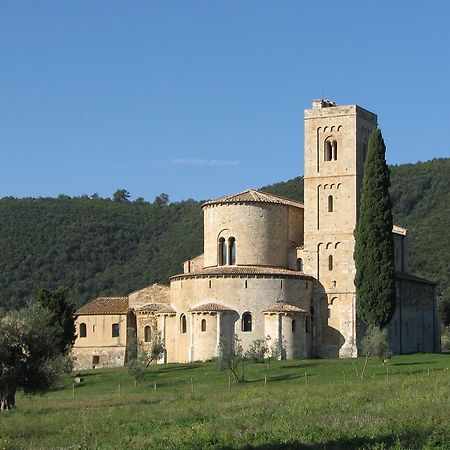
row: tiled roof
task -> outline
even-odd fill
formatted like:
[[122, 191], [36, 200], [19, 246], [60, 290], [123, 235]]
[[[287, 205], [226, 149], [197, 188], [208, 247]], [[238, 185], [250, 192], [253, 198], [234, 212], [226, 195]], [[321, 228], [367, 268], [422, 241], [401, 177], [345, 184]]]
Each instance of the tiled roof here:
[[208, 201], [201, 206], [209, 206], [207, 205], [223, 204], [246, 203], [259, 203], [257, 202], [266, 203], [279, 204], [286, 205], [298, 208], [302, 208], [304, 207], [303, 203], [294, 200], [260, 191], [252, 189], [248, 189], [248, 190], [235, 194]]
[[243, 276], [248, 275], [287, 276], [294, 277], [304, 277], [311, 278], [302, 272], [282, 268], [274, 267], [248, 266], [216, 266], [189, 273], [176, 275], [170, 278], [173, 279], [184, 277], [212, 276], [241, 275]]
[[174, 314], [177, 312], [169, 305], [162, 305], [156, 312], [156, 314]]
[[128, 297], [98, 297], [80, 308], [75, 312], [75, 316], [82, 315], [110, 314], [126, 314], [128, 310]]
[[294, 313], [307, 314], [307, 311], [304, 309], [291, 304], [279, 302], [278, 302], [273, 305], [262, 312], [265, 313]]
[[152, 303], [150, 304], [143, 304], [145, 305], [135, 307], [135, 311], [140, 312], [153, 312], [157, 311], [163, 306], [162, 304]]
[[423, 278], [407, 273], [403, 272], [396, 272], [396, 278], [407, 280], [423, 284], [436, 285], [439, 283]]
[[190, 308], [189, 312], [201, 312], [220, 311], [233, 311], [233, 309], [223, 305], [215, 303], [209, 303], [205, 304]]

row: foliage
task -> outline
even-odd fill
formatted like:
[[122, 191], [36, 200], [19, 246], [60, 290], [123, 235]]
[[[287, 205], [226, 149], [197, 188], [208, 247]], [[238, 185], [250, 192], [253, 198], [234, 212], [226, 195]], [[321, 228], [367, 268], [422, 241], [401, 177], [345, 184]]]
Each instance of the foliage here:
[[[190, 200], [170, 203], [163, 207], [140, 199], [133, 202], [114, 202], [94, 194], [90, 197], [31, 198], [19, 199], [7, 197], [0, 200], [0, 309], [18, 309], [42, 287], [53, 290], [64, 284], [70, 297], [78, 307], [97, 296], [123, 295], [154, 283], [167, 283], [169, 277], [181, 271], [183, 261], [202, 253], [203, 231], [201, 202]], [[411, 272], [439, 282], [438, 291], [440, 297], [450, 286], [450, 240], [441, 238], [442, 230], [450, 229], [450, 176], [450, 158], [391, 167], [391, 194], [395, 223], [408, 228]], [[303, 177], [264, 187], [265, 191], [303, 201]]]
[[123, 189], [118, 189], [113, 195], [113, 201], [118, 202], [126, 202], [129, 200], [130, 194], [127, 190]]
[[74, 316], [75, 309], [73, 303], [67, 299], [67, 292], [62, 286], [54, 291], [50, 291], [46, 289], [41, 289], [37, 296], [37, 302], [50, 311], [52, 318], [52, 322], [59, 325], [58, 331], [55, 330], [55, 343], [61, 353], [66, 352], [73, 344], [75, 340], [75, 335], [76, 331], [75, 327]]
[[239, 383], [244, 381], [245, 373], [245, 363], [246, 357], [244, 353], [241, 341], [237, 334], [231, 341], [222, 336], [219, 345], [219, 351], [218, 362], [220, 370], [229, 370], [233, 376], [235, 383]]
[[382, 329], [376, 326], [368, 328], [362, 340], [362, 345], [363, 351], [366, 356], [375, 356], [379, 358], [384, 360], [390, 358], [391, 354], [389, 348], [388, 337], [386, 328]]
[[127, 350], [130, 357], [129, 357], [127, 366], [129, 375], [133, 377], [136, 382], [141, 381], [144, 377], [147, 372], [147, 363], [148, 357], [147, 353], [141, 344], [137, 342], [137, 339], [135, 333], [128, 333], [127, 344]]
[[446, 327], [450, 326], [450, 287], [449, 287], [442, 293], [439, 299], [438, 304], [438, 308], [441, 319], [442, 324]]
[[[152, 379], [136, 384], [125, 368], [91, 370], [83, 374], [84, 382], [73, 391], [73, 377], [64, 376], [57, 388], [40, 397], [31, 399], [18, 394], [16, 411], [0, 418], [0, 448], [25, 449], [149, 448], [153, 450], [172, 449], [194, 450], [201, 449], [312, 449], [316, 448], [353, 449], [448, 449], [450, 430], [448, 426], [450, 379], [447, 355], [422, 354], [395, 356], [389, 367], [389, 376], [376, 358], [369, 358], [365, 382], [356, 376], [349, 359], [274, 361], [265, 385], [266, 367], [261, 364], [247, 363], [246, 376], [248, 383], [228, 385], [228, 373], [218, 371], [215, 363], [198, 363], [157, 365], [153, 369]], [[365, 360], [358, 358], [351, 360], [360, 370]], [[308, 384], [305, 383], [305, 371], [308, 375]]]
[[14, 408], [16, 391], [21, 389], [27, 394], [44, 392], [53, 386], [64, 370], [68, 368], [68, 358], [66, 354], [62, 353], [55, 343], [55, 336], [61, 336], [62, 331], [54, 320], [51, 312], [38, 303], [33, 303], [18, 311], [9, 312], [0, 318], [0, 411]]
[[375, 130], [369, 140], [361, 192], [360, 216], [354, 233], [355, 237], [355, 246], [354, 257], [356, 269], [355, 283], [357, 295], [357, 310], [360, 317], [370, 326], [383, 326], [388, 323], [395, 309], [395, 276], [393, 240], [392, 231], [393, 223], [391, 205], [389, 194], [389, 171], [385, 159], [385, 146], [380, 130]]
[[164, 341], [161, 335], [161, 333], [158, 333], [157, 338], [152, 341], [151, 346], [150, 354], [147, 354], [147, 367], [153, 362], [157, 361], [163, 357], [166, 351]]
[[441, 350], [444, 352], [450, 353], [450, 326], [445, 326], [447, 327], [442, 327], [441, 332]]
[[263, 362], [269, 352], [269, 347], [268, 343], [270, 339], [270, 335], [263, 339], [257, 339], [253, 341], [249, 348], [245, 353], [245, 358], [251, 361], [256, 362]]

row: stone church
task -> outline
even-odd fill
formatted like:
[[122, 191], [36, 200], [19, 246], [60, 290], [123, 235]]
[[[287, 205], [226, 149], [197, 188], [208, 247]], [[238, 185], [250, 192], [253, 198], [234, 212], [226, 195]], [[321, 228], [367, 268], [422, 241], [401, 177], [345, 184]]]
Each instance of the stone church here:
[[[160, 362], [188, 362], [217, 357], [221, 341], [231, 343], [237, 334], [245, 350], [255, 340], [270, 336], [270, 341], [281, 339], [285, 345], [285, 358], [338, 357], [356, 357], [360, 352], [360, 342], [365, 328], [356, 314], [354, 247], [353, 231], [357, 222], [365, 154], [370, 134], [377, 126], [377, 116], [357, 105], [339, 106], [329, 100], [317, 100], [305, 113], [305, 146], [304, 203], [251, 189], [243, 192], [209, 201], [202, 206], [204, 215], [204, 253], [184, 263], [183, 272], [170, 278], [170, 286], [153, 285], [122, 297], [102, 297], [92, 300], [76, 312], [77, 338], [73, 348], [76, 368], [121, 366], [126, 362], [127, 340], [132, 332], [143, 346], [149, 349], [158, 335], [165, 343], [165, 353]], [[408, 273], [407, 229], [394, 225], [396, 281], [396, 310], [388, 327], [391, 350], [394, 354], [440, 351], [440, 334], [436, 306], [435, 284]]]

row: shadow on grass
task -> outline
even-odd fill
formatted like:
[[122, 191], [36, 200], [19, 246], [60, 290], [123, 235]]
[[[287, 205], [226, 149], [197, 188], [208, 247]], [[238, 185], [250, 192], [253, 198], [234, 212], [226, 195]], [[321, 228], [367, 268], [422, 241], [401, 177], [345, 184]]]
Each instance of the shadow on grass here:
[[[282, 449], [289, 450], [336, 449], [334, 450], [362, 449], [382, 449], [391, 448], [399, 444], [402, 446], [397, 448], [421, 448], [429, 440], [430, 436], [419, 433], [410, 433], [402, 435], [387, 435], [375, 437], [367, 437], [343, 438], [319, 443], [305, 444], [299, 442], [266, 444], [254, 446], [250, 445], [241, 448], [244, 450], [277, 450]], [[232, 450], [233, 447], [223, 446], [219, 450]]]
[[187, 365], [177, 365], [165, 367], [161, 367], [156, 373], [163, 373], [176, 371], [183, 370], [195, 369], [203, 366], [201, 365], [203, 364], [191, 364]]
[[319, 362], [313, 362], [303, 363], [292, 365], [282, 365], [281, 368], [284, 369], [306, 369], [310, 367], [319, 366], [317, 365], [322, 365], [325, 363], [317, 361]]
[[429, 364], [437, 364], [440, 362], [438, 361], [428, 361], [424, 362], [419, 362], [401, 363], [400, 362], [398, 363], [394, 362], [390, 365], [395, 366], [408, 366], [417, 365], [421, 365], [425, 366]]

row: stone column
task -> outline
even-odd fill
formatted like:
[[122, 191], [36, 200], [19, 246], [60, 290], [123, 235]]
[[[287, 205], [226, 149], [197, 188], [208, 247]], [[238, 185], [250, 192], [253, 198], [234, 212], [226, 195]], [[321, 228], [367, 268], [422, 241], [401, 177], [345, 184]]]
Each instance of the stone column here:
[[219, 356], [220, 352], [220, 348], [221, 330], [221, 312], [217, 312], [216, 317], [217, 317], [216, 322], [217, 333], [216, 348], [216, 356]]
[[191, 313], [190, 320], [190, 337], [189, 356], [189, 362], [192, 362], [194, 357], [194, 313]]

